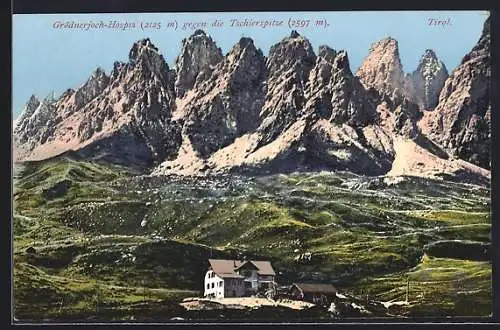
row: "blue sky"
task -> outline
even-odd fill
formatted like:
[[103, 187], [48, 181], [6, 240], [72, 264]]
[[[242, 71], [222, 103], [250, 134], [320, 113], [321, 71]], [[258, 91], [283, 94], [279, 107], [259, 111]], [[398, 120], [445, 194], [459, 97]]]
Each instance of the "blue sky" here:
[[[190, 22], [207, 22], [208, 26], [204, 30], [208, 32], [225, 54], [243, 36], [253, 38], [256, 45], [267, 55], [269, 48], [290, 33], [289, 19], [311, 20], [308, 27], [294, 28], [302, 35], [309, 39], [316, 53], [320, 45], [325, 44], [337, 50], [347, 49], [353, 73], [358, 68], [373, 42], [389, 36], [398, 40], [401, 59], [405, 72], [413, 71], [425, 49], [432, 48], [451, 72], [459, 63], [462, 58], [475, 44], [480, 36], [487, 13], [483, 11], [418, 11], [414, 12], [312, 12], [210, 13], [153, 13], [121, 14], [85, 14], [13, 15], [13, 118], [17, 117], [32, 93], [43, 98], [53, 91], [57, 96], [68, 88], [78, 88], [98, 66], [109, 72], [112, 68], [114, 61], [126, 61], [132, 44], [139, 39], [147, 37], [158, 47], [171, 67], [179, 52], [182, 39], [193, 33], [195, 28], [183, 28], [184, 24]], [[135, 28], [119, 29], [108, 28], [94, 29], [54, 29], [54, 23], [71, 21], [85, 23], [92, 22], [97, 23], [102, 20], [105, 24], [112, 21], [135, 23]], [[230, 27], [230, 19], [246, 19], [258, 20], [284, 20], [282, 27]], [[430, 18], [450, 21], [451, 25], [431, 27], [428, 23]], [[140, 29], [140, 22], [160, 22], [160, 29]], [[329, 23], [328, 27], [315, 26], [315, 21], [324, 19]], [[212, 27], [211, 23], [216, 19], [224, 22], [224, 27]], [[167, 23], [177, 21], [177, 29], [169, 27]]]

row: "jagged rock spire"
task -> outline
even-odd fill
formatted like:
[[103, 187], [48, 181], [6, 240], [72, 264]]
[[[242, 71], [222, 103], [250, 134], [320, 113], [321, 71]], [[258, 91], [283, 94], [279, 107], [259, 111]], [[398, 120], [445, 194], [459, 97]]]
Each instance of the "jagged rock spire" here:
[[213, 70], [216, 64], [220, 62], [223, 57], [221, 49], [219, 49], [213, 39], [202, 30], [196, 30], [190, 37], [183, 39], [180, 55], [176, 58], [174, 67], [176, 74], [175, 89], [178, 97], [183, 97], [187, 91], [193, 87], [197, 79], [201, 81], [207, 79]]
[[262, 125], [259, 129], [264, 137], [261, 142], [262, 145], [269, 142], [289, 126], [300, 116], [305, 104], [304, 93], [311, 69], [315, 66], [316, 56], [310, 43], [310, 41], [292, 30], [291, 36], [285, 38], [275, 45], [271, 46], [266, 63], [269, 76], [267, 84], [268, 88], [267, 101], [261, 111]]
[[109, 83], [110, 79], [106, 74], [102, 68], [98, 67], [92, 74], [88, 80], [74, 93], [75, 103], [75, 110], [79, 109], [85, 105], [102, 92]]
[[365, 87], [369, 88], [373, 88], [399, 102], [401, 101], [406, 92], [406, 85], [405, 78], [399, 54], [398, 41], [391, 37], [387, 37], [372, 44], [368, 54], [357, 71], [356, 74], [361, 80]]
[[421, 108], [428, 110], [432, 110], [437, 105], [440, 92], [448, 76], [448, 72], [443, 62], [439, 60], [437, 56], [433, 50], [427, 49], [421, 58], [417, 68], [412, 75], [412, 79], [415, 96], [416, 101]]

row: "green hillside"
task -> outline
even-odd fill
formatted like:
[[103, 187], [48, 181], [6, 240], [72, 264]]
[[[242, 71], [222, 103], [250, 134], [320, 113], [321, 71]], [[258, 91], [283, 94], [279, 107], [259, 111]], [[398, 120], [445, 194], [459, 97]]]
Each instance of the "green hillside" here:
[[[371, 178], [345, 173], [309, 173], [255, 177], [231, 176], [191, 179], [140, 176], [123, 168], [81, 161], [66, 156], [47, 161], [25, 164], [15, 169], [14, 201], [15, 309], [18, 318], [65, 318], [72, 308], [81, 312], [70, 317], [92, 317], [96, 307], [89, 299], [99, 291], [99, 302], [121, 311], [109, 314], [109, 318], [124, 319], [130, 317], [130, 303], [145, 302], [151, 310], [153, 304], [168, 304], [173, 316], [177, 311], [175, 302], [186, 296], [201, 295], [206, 261], [209, 257], [235, 257], [243, 255], [272, 260], [281, 284], [297, 281], [314, 281], [329, 282], [363, 299], [384, 302], [401, 300], [409, 277], [411, 288], [425, 287], [421, 274], [428, 274], [434, 281], [422, 298], [414, 298], [409, 304], [388, 308], [388, 312], [397, 315], [461, 315], [465, 312], [475, 315], [489, 315], [491, 311], [491, 265], [487, 262], [490, 237], [490, 193], [488, 188], [457, 183], [407, 177], [399, 183], [387, 184], [380, 178]], [[455, 244], [467, 241], [471, 252], [453, 254]], [[460, 285], [450, 285], [453, 274], [460, 274]], [[432, 254], [440, 255], [445, 248], [447, 258], [435, 258]], [[147, 298], [139, 294], [145, 287], [149, 293]]]

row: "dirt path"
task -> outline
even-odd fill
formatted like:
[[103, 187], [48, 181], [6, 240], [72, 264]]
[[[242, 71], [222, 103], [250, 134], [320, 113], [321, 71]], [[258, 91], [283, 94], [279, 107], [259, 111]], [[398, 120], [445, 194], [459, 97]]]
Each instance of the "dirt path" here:
[[249, 297], [239, 297], [237, 298], [215, 298], [211, 299], [201, 298], [186, 298], [182, 304], [184, 306], [187, 308], [195, 308], [196, 305], [200, 305], [204, 302], [213, 302], [228, 306], [233, 305], [237, 305], [245, 307], [272, 306], [280, 306], [287, 307], [293, 309], [299, 310], [310, 307], [314, 306], [314, 304], [307, 302], [302, 301], [284, 300], [276, 301], [265, 298]]

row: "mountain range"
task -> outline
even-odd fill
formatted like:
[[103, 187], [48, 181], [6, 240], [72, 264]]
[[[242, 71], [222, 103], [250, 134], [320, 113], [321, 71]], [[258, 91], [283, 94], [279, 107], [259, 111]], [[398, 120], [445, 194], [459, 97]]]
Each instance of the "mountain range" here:
[[415, 72], [406, 74], [401, 64], [397, 40], [389, 37], [374, 43], [357, 72], [351, 71], [347, 52], [321, 45], [316, 54], [307, 38], [294, 31], [271, 48], [267, 57], [250, 38], [241, 38], [225, 56], [213, 39], [200, 29], [182, 41], [180, 52], [172, 69], [150, 39], [138, 40], [130, 49], [128, 62], [115, 62], [110, 74], [99, 68], [78, 89], [68, 89], [58, 98], [51, 96], [41, 99], [32, 95], [13, 129], [14, 162], [43, 160], [66, 152], [88, 159], [136, 167], [152, 175], [203, 175], [226, 172], [268, 173], [316, 170], [345, 171], [368, 175], [403, 175], [436, 176], [444, 174], [490, 176], [490, 129], [491, 107], [489, 92], [491, 76], [489, 18], [478, 41], [451, 74], [432, 49], [425, 50]]

